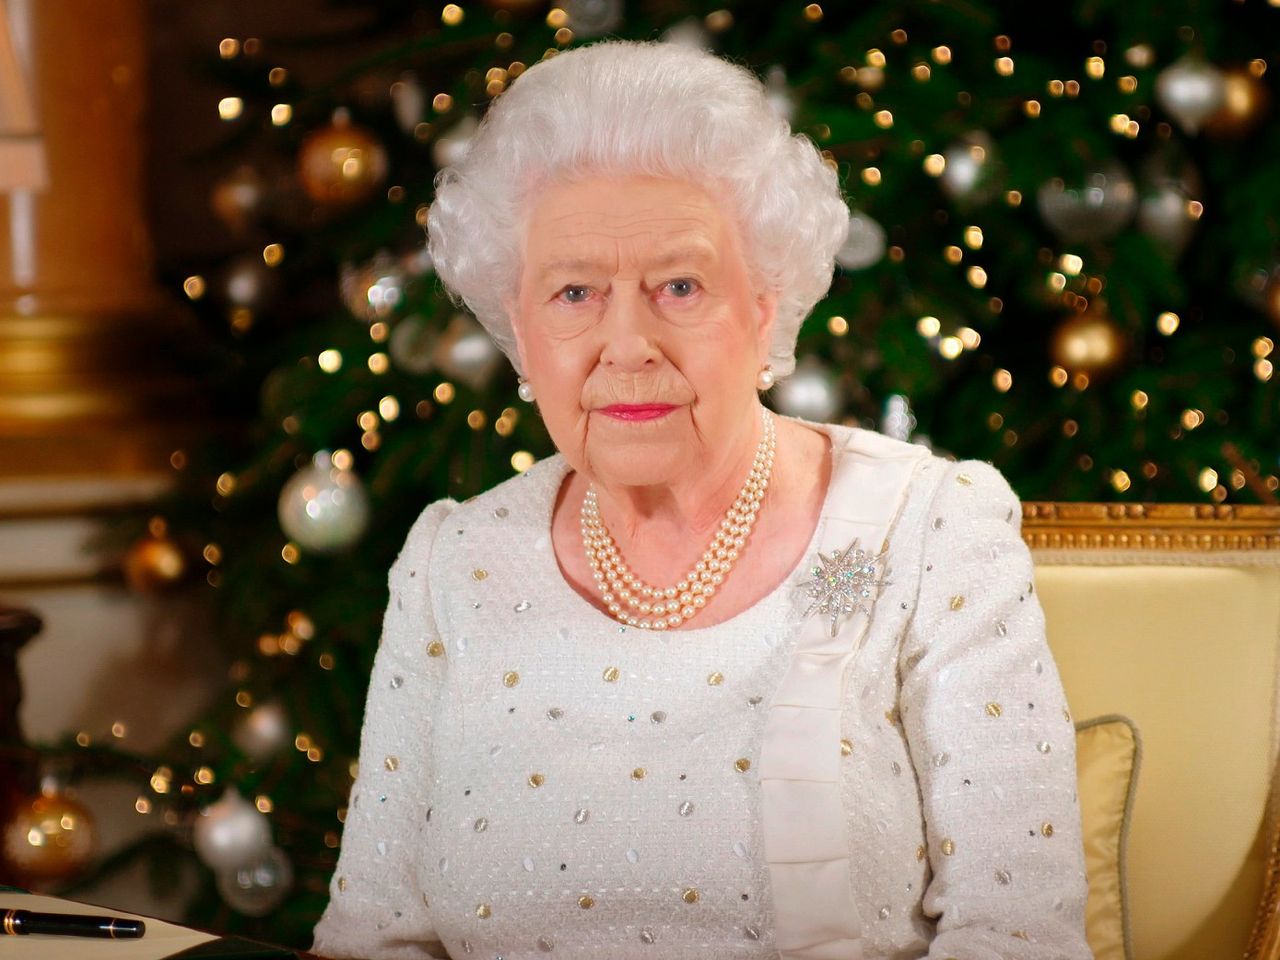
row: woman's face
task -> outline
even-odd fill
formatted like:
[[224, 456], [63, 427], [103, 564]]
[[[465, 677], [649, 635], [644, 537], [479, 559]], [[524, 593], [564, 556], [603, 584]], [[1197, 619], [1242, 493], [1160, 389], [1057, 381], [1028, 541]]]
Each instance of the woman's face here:
[[758, 419], [755, 379], [766, 361], [777, 297], [754, 289], [733, 218], [717, 196], [685, 180], [623, 175], [549, 184], [532, 198], [526, 228], [522, 271], [516, 302], [508, 303], [523, 367], [553, 441], [572, 467], [607, 485], [675, 484], [695, 480], [716, 463], [737, 457], [754, 442]]

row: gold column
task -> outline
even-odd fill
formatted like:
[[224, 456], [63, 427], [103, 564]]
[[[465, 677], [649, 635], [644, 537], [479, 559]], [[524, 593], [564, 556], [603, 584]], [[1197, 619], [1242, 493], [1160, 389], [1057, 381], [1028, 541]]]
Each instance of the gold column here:
[[[191, 318], [153, 280], [153, 251], [143, 208], [146, 39], [145, 0], [0, 0], [0, 117], [0, 287], [0, 476], [137, 474], [161, 469], [173, 448], [186, 440], [196, 387], [177, 362], [193, 342]], [[25, 155], [27, 167], [13, 160]]]

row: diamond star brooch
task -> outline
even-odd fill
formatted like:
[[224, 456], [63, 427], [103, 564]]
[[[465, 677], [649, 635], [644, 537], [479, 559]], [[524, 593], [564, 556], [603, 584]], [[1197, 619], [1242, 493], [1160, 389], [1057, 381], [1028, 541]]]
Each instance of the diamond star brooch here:
[[828, 555], [818, 553], [820, 564], [811, 567], [813, 579], [805, 583], [806, 595], [813, 601], [805, 613], [805, 617], [817, 612], [831, 619], [831, 637], [836, 635], [840, 616], [860, 610], [870, 618], [871, 610], [863, 602], [882, 586], [893, 582], [883, 578], [884, 570], [877, 578], [877, 565], [884, 559], [887, 549], [876, 555], [860, 548], [857, 536], [846, 548]]

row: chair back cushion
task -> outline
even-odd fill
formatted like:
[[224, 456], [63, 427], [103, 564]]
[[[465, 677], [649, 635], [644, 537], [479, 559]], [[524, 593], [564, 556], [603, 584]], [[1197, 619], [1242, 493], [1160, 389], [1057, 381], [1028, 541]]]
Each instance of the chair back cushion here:
[[1128, 845], [1128, 898], [1135, 960], [1199, 960], [1242, 955], [1262, 894], [1267, 834], [1266, 807], [1276, 761], [1275, 696], [1280, 638], [1280, 566], [1172, 565], [1167, 563], [1099, 564], [1082, 559], [1080, 563], [1036, 563], [1036, 587], [1046, 615], [1047, 638], [1060, 671], [1074, 720], [1115, 713], [1130, 717], [1141, 733], [1143, 756]]
[[1127, 844], [1134, 798], [1140, 776], [1141, 744], [1139, 731], [1129, 718], [1112, 714], [1076, 722], [1076, 755], [1079, 799], [1088, 888], [1086, 911], [1086, 935], [1095, 960], [1133, 960], [1127, 898]]

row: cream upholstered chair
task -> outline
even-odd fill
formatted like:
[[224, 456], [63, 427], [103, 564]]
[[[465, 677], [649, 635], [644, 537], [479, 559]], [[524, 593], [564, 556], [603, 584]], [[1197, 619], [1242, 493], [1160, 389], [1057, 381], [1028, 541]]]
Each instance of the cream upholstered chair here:
[[[1036, 562], [1035, 586], [1046, 614], [1047, 638], [1060, 671], [1074, 721], [1107, 714], [1127, 715], [1140, 732], [1142, 759], [1129, 819], [1126, 884], [1132, 960], [1213, 960], [1246, 956], [1251, 960], [1279, 960], [1280, 946], [1277, 797], [1278, 669], [1280, 665], [1280, 506], [1089, 504], [1026, 502], [1023, 506], [1023, 534]], [[1100, 951], [1099, 955], [1121, 956], [1120, 947]]]

